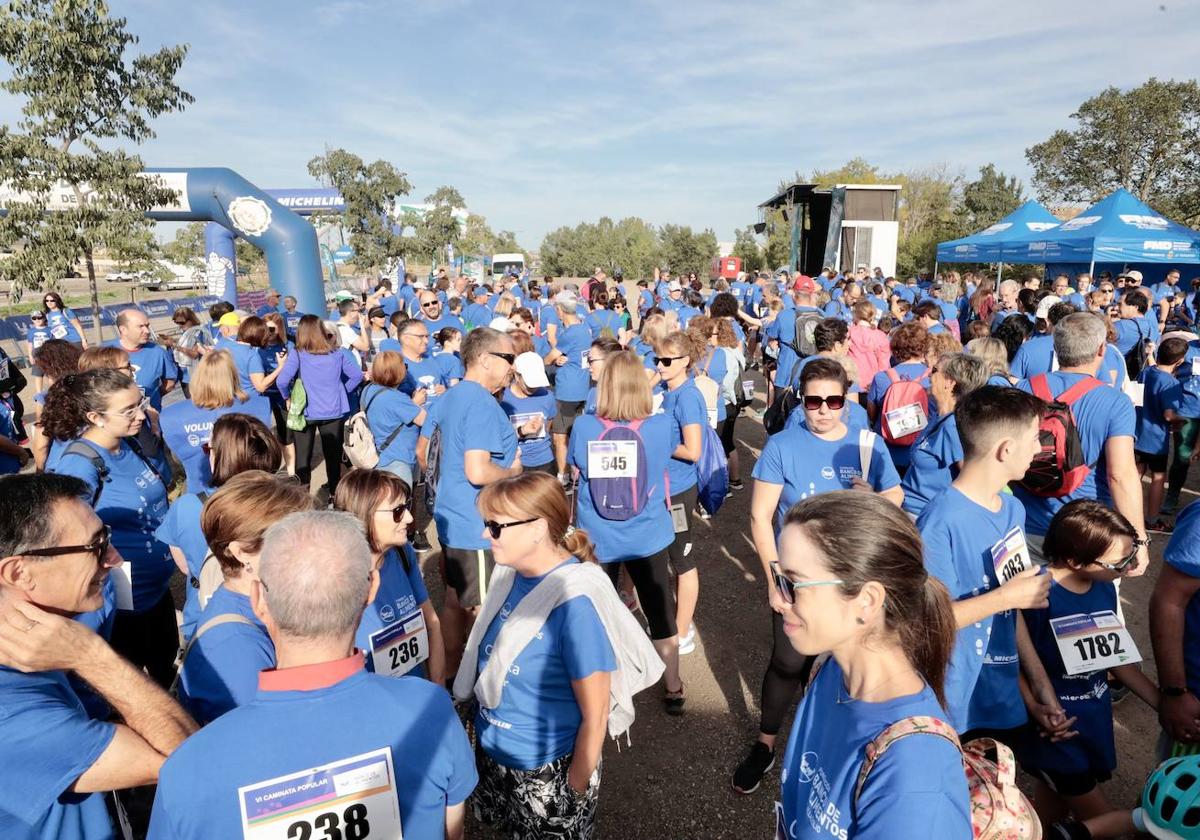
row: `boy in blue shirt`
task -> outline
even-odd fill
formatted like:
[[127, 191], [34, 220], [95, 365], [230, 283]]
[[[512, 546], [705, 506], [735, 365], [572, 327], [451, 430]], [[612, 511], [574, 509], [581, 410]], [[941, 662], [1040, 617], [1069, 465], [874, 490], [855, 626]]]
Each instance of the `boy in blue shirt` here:
[[1134, 455], [1141, 477], [1149, 471], [1151, 480], [1146, 503], [1146, 529], [1169, 533], [1172, 527], [1159, 518], [1164, 497], [1170, 445], [1170, 427], [1177, 422], [1177, 410], [1183, 398], [1181, 383], [1175, 378], [1175, 373], [1181, 365], [1187, 352], [1187, 343], [1183, 338], [1173, 337], [1163, 341], [1157, 352], [1156, 364], [1143, 369], [1137, 380], [1141, 394], [1140, 406], [1135, 400], [1136, 424]]

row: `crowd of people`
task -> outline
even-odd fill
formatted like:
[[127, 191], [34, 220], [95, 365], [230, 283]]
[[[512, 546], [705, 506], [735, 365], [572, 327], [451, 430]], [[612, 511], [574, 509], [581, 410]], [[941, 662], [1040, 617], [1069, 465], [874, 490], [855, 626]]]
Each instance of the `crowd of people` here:
[[[662, 269], [634, 283], [599, 270], [583, 283], [508, 274], [482, 286], [460, 277], [381, 279], [372, 294], [336, 293], [325, 313], [302, 314], [276, 292], [253, 314], [219, 302], [206, 314], [175, 310], [176, 334], [156, 336], [140, 308], [119, 313], [115, 340], [89, 348], [77, 317], [52, 293], [28, 335], [36, 419], [0, 412], [0, 534], [0, 834], [15, 838], [459, 838], [468, 814], [509, 838], [594, 837], [606, 742], [631, 732], [635, 695], [660, 685], [662, 714], [686, 718], [688, 694], [679, 663], [698, 648], [699, 523], [733, 551], [744, 526], [720, 508], [749, 482], [749, 528], [773, 642], [760, 690], [758, 736], [728, 764], [734, 791], [752, 796], [778, 763], [777, 838], [1016, 837], [1200, 836], [1200, 506], [1180, 501], [1200, 431], [1200, 355], [1195, 294], [1180, 290], [1178, 270], [1150, 288], [1139, 274], [1009, 279], [951, 272], [899, 281], [876, 272], [757, 273], [703, 283]], [[1158, 767], [1135, 809], [1114, 807], [1100, 790], [1117, 766], [1112, 704], [1131, 692], [1159, 713]], [[1120, 580], [1147, 572], [1152, 533], [1169, 540], [1150, 604], [1121, 602]], [[1153, 651], [1139, 652], [1124, 621], [1148, 609]], [[768, 434], [759, 454], [745, 443], [745, 423], [761, 420]], [[1034, 780], [1029, 802], [1011, 786], [1014, 762]], [[775, 745], [789, 714], [794, 722], [782, 756]], [[1152, 654], [1158, 684], [1138, 665]]]

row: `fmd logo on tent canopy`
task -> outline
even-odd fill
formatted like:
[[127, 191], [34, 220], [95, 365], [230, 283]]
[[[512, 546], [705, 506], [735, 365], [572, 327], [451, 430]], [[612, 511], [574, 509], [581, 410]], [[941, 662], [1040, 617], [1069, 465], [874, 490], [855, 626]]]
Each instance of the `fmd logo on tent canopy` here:
[[1064, 223], [1061, 227], [1061, 231], [1066, 231], [1075, 230], [1092, 225], [1100, 221], [1104, 217], [1097, 215], [1093, 216], [1084, 216], [1076, 217]]
[[987, 235], [993, 235], [1004, 231], [1012, 227], [1012, 223], [1004, 222], [993, 224], [993, 225], [980, 232], [978, 235], [982, 236]]
[[1052, 229], [1059, 226], [1057, 222], [1026, 222], [1026, 225], [1029, 230], [1035, 232], [1041, 232]]
[[1166, 230], [1169, 224], [1168, 220], [1162, 217], [1156, 216], [1128, 214], [1120, 214], [1119, 217], [1125, 224], [1130, 225], [1142, 230]]

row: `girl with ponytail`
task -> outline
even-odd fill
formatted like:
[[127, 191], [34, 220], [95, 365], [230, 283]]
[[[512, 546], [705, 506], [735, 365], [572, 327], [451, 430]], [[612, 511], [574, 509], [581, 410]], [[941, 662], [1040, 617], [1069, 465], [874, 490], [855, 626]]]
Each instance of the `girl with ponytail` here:
[[839, 490], [811, 497], [789, 509], [779, 538], [779, 558], [773, 569], [778, 594], [787, 606], [783, 614], [784, 631], [795, 650], [809, 657], [829, 653], [829, 659], [815, 676], [797, 712], [784, 760], [780, 836], [791, 838], [843, 837], [868, 838], [923, 836], [967, 839], [972, 836], [966, 780], [958, 748], [944, 738], [920, 734], [895, 741], [877, 760], [859, 791], [858, 778], [867, 746], [890, 725], [917, 715], [945, 719], [943, 685], [957, 630], [946, 588], [924, 570], [921, 538], [909, 519], [894, 505], [877, 495]]

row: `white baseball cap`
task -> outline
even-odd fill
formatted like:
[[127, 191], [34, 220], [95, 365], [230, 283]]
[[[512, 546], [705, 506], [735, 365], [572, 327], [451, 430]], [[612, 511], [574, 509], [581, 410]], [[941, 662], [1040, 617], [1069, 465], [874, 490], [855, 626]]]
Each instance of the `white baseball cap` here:
[[526, 386], [530, 388], [539, 388], [548, 387], [550, 383], [546, 375], [542, 358], [533, 352], [526, 352], [518, 355], [514, 361], [513, 368], [521, 377]]
[[677, 281], [670, 281], [668, 285], [668, 292], [682, 291], [682, 285]]
[[1045, 297], [1040, 301], [1036, 311], [1036, 318], [1046, 320], [1048, 320], [1050, 309], [1063, 300], [1059, 297], [1054, 295], [1050, 295]]
[[515, 326], [510, 319], [504, 316], [497, 316], [488, 324], [489, 328], [503, 332], [507, 332], [515, 328]]

